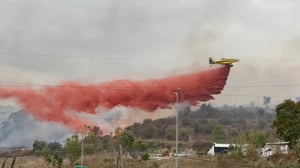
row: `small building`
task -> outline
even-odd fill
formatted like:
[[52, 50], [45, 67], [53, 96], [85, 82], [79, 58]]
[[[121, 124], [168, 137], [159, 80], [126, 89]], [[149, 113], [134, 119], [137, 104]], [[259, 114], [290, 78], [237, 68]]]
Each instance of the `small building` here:
[[[266, 144], [263, 148], [259, 149], [257, 149], [257, 153], [258, 151], [262, 157], [267, 158], [275, 154], [287, 154], [288, 152], [288, 146], [289, 142], [273, 142], [271, 143], [266, 143]], [[214, 143], [210, 149], [209, 150], [207, 154], [212, 156], [218, 153], [227, 153], [230, 147], [232, 146], [236, 146], [236, 144], [224, 144]], [[247, 151], [247, 145], [241, 145], [243, 154], [246, 155]]]
[[271, 156], [275, 154], [288, 154], [288, 146], [289, 142], [273, 142], [271, 143], [266, 143], [266, 144], [261, 150], [261, 156], [266, 158]]
[[212, 156], [219, 153], [220, 154], [228, 153], [230, 147], [241, 147], [241, 149], [243, 153], [244, 156], [246, 153], [246, 149], [247, 145], [242, 145], [232, 144], [228, 144], [214, 143], [210, 149], [209, 150], [207, 154]]
[[209, 150], [207, 154], [212, 156], [218, 153], [227, 153], [230, 146], [230, 144], [224, 144], [214, 143], [210, 149]]

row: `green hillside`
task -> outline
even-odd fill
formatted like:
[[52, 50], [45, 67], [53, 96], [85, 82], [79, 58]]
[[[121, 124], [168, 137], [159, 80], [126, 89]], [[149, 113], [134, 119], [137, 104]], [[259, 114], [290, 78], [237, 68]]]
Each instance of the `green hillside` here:
[[[268, 108], [256, 107], [245, 107], [241, 106], [237, 107], [225, 106], [216, 108], [209, 104], [203, 104], [197, 109], [192, 111], [189, 106], [180, 111], [179, 112], [179, 140], [183, 143], [187, 142], [191, 144], [195, 147], [198, 145], [206, 147], [212, 143], [211, 134], [216, 126], [221, 126], [225, 132], [225, 138], [224, 142], [232, 142], [240, 134], [251, 130], [266, 131], [268, 138], [274, 138], [275, 133], [271, 127], [275, 114], [274, 110]], [[162, 118], [157, 120], [146, 119], [141, 123], [135, 123], [131, 126], [130, 126], [125, 129], [132, 131], [136, 137], [146, 140], [160, 140], [165, 142], [174, 141], [176, 128], [175, 121], [175, 117], [170, 117], [166, 118]]]

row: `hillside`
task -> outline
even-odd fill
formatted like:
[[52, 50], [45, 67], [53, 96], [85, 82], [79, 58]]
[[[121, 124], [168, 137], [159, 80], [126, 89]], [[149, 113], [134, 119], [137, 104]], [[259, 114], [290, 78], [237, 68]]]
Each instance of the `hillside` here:
[[[215, 126], [219, 125], [223, 127], [226, 133], [226, 142], [232, 142], [239, 134], [250, 130], [265, 131], [269, 137], [274, 136], [274, 130], [270, 127], [275, 116], [275, 112], [270, 109], [266, 109], [259, 107], [245, 107], [241, 106], [237, 107], [225, 106], [216, 108], [208, 104], [203, 104], [197, 109], [192, 112], [191, 107], [187, 107], [183, 110], [179, 112], [179, 141], [184, 142], [192, 143], [195, 148], [198, 145], [206, 147], [212, 143], [210, 136]], [[163, 118], [156, 120], [146, 119], [141, 123], [134, 123], [133, 125], [126, 128], [134, 133], [136, 137], [147, 140], [161, 140], [166, 142], [175, 140], [175, 117], [169, 117], [167, 118]]]
[[[135, 123], [124, 130], [120, 128], [115, 130], [115, 134], [107, 135], [102, 135], [99, 127], [91, 128], [90, 133], [81, 141], [76, 133], [71, 137], [66, 139], [66, 144], [62, 145], [58, 142], [50, 142], [35, 140], [33, 144], [33, 149], [29, 151], [18, 150], [12, 151], [4, 151], [0, 156], [0, 162], [3, 166], [7, 159], [7, 164], [12, 164], [15, 157], [16, 159], [16, 166], [23, 165], [37, 167], [41, 167], [41, 165], [52, 164], [60, 165], [63, 167], [72, 167], [76, 164], [80, 163], [82, 142], [84, 142], [84, 164], [90, 167], [117, 167], [119, 162], [120, 144], [123, 148], [124, 160], [126, 167], [169, 167], [175, 165], [174, 157], [165, 157], [164, 160], [156, 160], [152, 157], [148, 162], [143, 156], [152, 156], [156, 153], [164, 154], [167, 151], [174, 150], [175, 142], [175, 117], [169, 117], [156, 120], [146, 119], [141, 123]], [[275, 133], [271, 126], [275, 117], [275, 112], [268, 108], [254, 107], [242, 107], [244, 106], [234, 107], [227, 106], [219, 107], [214, 107], [209, 104], [203, 104], [197, 109], [192, 109], [188, 106], [180, 111], [179, 148], [181, 153], [190, 152], [193, 154], [201, 154], [206, 153], [212, 143], [211, 135], [216, 126], [222, 127], [226, 135], [224, 142], [234, 142], [235, 139], [242, 134], [248, 134], [252, 130], [256, 132], [264, 132], [267, 141], [276, 139]], [[245, 167], [256, 165], [255, 167], [261, 167], [261, 165], [284, 165], [288, 161], [290, 165], [297, 165], [297, 160], [293, 159], [293, 153], [286, 156], [277, 156], [272, 157], [268, 160], [262, 159], [256, 154], [251, 153], [246, 157], [234, 154], [212, 157], [204, 155], [195, 155], [180, 158], [180, 164], [184, 167], [215, 167], [227, 165], [226, 167], [235, 165]], [[279, 163], [276, 157], [280, 157], [281, 161]], [[261, 139], [255, 139], [256, 144]], [[255, 134], [260, 138], [261, 134]], [[257, 149], [252, 147], [248, 149]]]

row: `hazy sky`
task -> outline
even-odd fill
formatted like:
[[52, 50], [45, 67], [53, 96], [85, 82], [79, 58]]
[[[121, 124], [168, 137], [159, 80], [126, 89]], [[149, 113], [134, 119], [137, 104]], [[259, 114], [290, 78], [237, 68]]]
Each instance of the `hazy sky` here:
[[[212, 56], [217, 58], [226, 57], [240, 58], [240, 62], [233, 67], [224, 91], [213, 103], [222, 104], [248, 104], [252, 101], [259, 103], [263, 102], [262, 96], [272, 96], [271, 102], [279, 101], [283, 98], [293, 98], [300, 95], [300, 79], [298, 73], [300, 66], [300, 31], [299, 12], [300, 1], [292, 0], [151, 0], [139, 0], [44, 0], [0, 0], [0, 82], [43, 84], [53, 84], [67, 80], [74, 80], [84, 82], [98, 82], [123, 78], [137, 79], [152, 78], [209, 68], [208, 57]], [[252, 87], [262, 85], [271, 87]], [[282, 87], [276, 87], [272, 85], [279, 85]]]
[[[300, 62], [300, 24], [299, 20], [300, 12], [300, 1], [292, 0], [143, 0], [0, 0], [0, 85], [23, 84], [55, 84], [69, 80], [79, 81], [84, 83], [99, 82], [118, 79], [140, 79], [161, 77], [210, 68], [208, 64], [208, 57], [232, 57], [241, 59], [231, 70], [225, 89], [215, 100], [209, 102], [219, 105], [227, 104], [234, 105], [248, 105], [252, 102], [262, 106], [263, 96], [271, 96], [271, 104], [275, 105], [285, 98], [294, 98], [300, 95], [300, 80], [299, 76]], [[147, 117], [155, 118], [175, 114], [173, 109], [161, 110], [154, 113], [144, 113], [137, 109], [127, 109], [123, 107], [116, 107], [108, 112], [104, 109], [96, 109], [101, 113], [96, 116], [83, 116], [112, 129], [118, 126], [124, 126]], [[0, 140], [2, 144], [17, 145], [33, 142], [34, 138], [44, 137], [44, 129], [49, 137], [56, 137], [58, 125], [50, 122], [35, 122], [32, 118], [28, 118], [29, 125], [10, 130], [14, 124], [14, 120], [10, 120], [5, 123], [12, 123], [6, 126], [2, 124], [2, 129], [7, 129], [10, 134]], [[12, 100], [0, 100], [0, 105], [6, 104], [12, 104]], [[31, 135], [33, 129], [35, 136], [23, 137], [25, 133]], [[14, 142], [10, 139], [20, 139], [20, 142]], [[66, 130], [64, 135], [68, 135], [70, 130]]]

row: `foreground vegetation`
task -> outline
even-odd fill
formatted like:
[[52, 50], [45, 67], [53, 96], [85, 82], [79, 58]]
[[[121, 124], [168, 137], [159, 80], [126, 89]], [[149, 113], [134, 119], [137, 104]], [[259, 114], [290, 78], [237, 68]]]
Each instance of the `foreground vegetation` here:
[[[272, 157], [267, 160], [261, 158], [251, 159], [243, 157], [238, 156], [233, 154], [228, 155], [206, 156], [195, 156], [187, 158], [179, 158], [179, 163], [180, 167], [189, 168], [201, 167], [220, 168], [228, 167], [233, 168], [253, 167], [254, 168], [300, 168], [299, 161], [293, 154], [283, 155], [277, 155]], [[106, 168], [116, 168], [121, 167], [117, 160], [118, 152], [98, 152], [93, 154], [85, 155], [83, 164], [91, 168], [97, 168], [101, 167]], [[158, 160], [154, 159], [148, 160], [136, 159], [124, 157], [124, 168], [168, 168], [175, 167], [175, 158], [171, 157], [165, 158]], [[21, 157], [17, 157], [13, 167], [18, 168], [28, 168], [33, 167], [46, 168], [50, 168], [59, 167], [54, 165], [48, 164], [42, 156], [25, 156]], [[11, 158], [4, 158], [0, 159], [0, 165], [6, 164], [3, 168], [11, 167], [13, 160], [12, 156]], [[74, 167], [68, 159], [64, 159], [61, 167], [68, 168], [72, 168]]]

